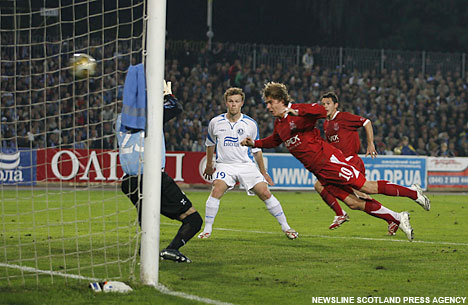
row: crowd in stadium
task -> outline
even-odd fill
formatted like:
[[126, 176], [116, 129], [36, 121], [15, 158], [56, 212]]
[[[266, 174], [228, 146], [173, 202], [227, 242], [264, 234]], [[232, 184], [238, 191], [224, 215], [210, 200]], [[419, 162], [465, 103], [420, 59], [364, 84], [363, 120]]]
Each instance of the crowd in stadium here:
[[[165, 79], [172, 82], [173, 93], [184, 106], [184, 113], [165, 125], [167, 151], [204, 151], [207, 124], [212, 117], [225, 112], [223, 94], [226, 88], [233, 86], [242, 88], [246, 94], [243, 112], [258, 121], [260, 137], [268, 136], [273, 131], [273, 120], [268, 113], [260, 95], [261, 90], [267, 81], [285, 82], [293, 99], [299, 103], [316, 103], [322, 93], [332, 90], [340, 97], [340, 109], [371, 119], [374, 129], [376, 147], [379, 154], [419, 155], [452, 157], [457, 156], [468, 156], [467, 92], [468, 76], [463, 79], [459, 72], [438, 72], [433, 75], [424, 75], [411, 69], [349, 71], [345, 69], [341, 72], [321, 67], [320, 56], [307, 51], [300, 65], [257, 64], [254, 70], [250, 57], [242, 61], [235, 50], [218, 42], [211, 51], [206, 47], [196, 52], [183, 48], [166, 50]], [[41, 76], [32, 85], [27, 77], [5, 78], [2, 82], [2, 150], [17, 147], [116, 148], [112, 123], [120, 107], [124, 77], [111, 72], [117, 65], [119, 71], [125, 71], [130, 60], [117, 62], [113, 60], [104, 65], [99, 81], [73, 83], [67, 72], [50, 73], [45, 80], [40, 72], [44, 69], [52, 71], [59, 60], [47, 60], [47, 68], [39, 60], [30, 66], [31, 71]], [[16, 70], [2, 63], [2, 76], [27, 72], [18, 61]], [[103, 51], [110, 54], [92, 54], [96, 59], [112, 57], [112, 47]], [[88, 96], [81, 94], [89, 89], [97, 93]], [[361, 151], [365, 152], [365, 137], [363, 133]], [[110, 82], [114, 89], [105, 91]], [[275, 151], [286, 151], [281, 147]], [[46, 83], [49, 89], [42, 89]], [[15, 87], [17, 93], [14, 100]]]
[[[315, 64], [311, 66], [305, 61], [303, 65], [283, 66], [279, 64], [274, 66], [262, 64], [252, 71], [250, 61], [242, 64], [232, 49], [225, 50], [221, 47], [210, 52], [207, 48], [196, 54], [186, 50], [168, 55], [165, 74], [167, 79], [173, 81], [173, 92], [184, 103], [185, 113], [167, 125], [166, 129], [167, 149], [174, 150], [203, 151], [207, 124], [210, 118], [226, 111], [223, 101], [224, 90], [231, 85], [245, 89], [246, 97], [243, 112], [257, 120], [261, 137], [268, 136], [273, 131], [273, 121], [268, 113], [260, 95], [261, 90], [266, 82], [271, 81], [282, 82], [286, 84], [294, 100], [299, 103], [315, 103], [324, 92], [332, 90], [339, 94], [341, 109], [366, 117], [373, 122], [376, 146], [379, 154], [390, 154], [444, 156], [468, 156], [468, 126], [466, 118], [467, 109], [466, 96], [468, 89], [468, 78], [462, 79], [459, 73], [437, 73], [433, 75], [423, 75], [412, 70], [384, 71], [377, 73], [373, 71], [350, 71], [340, 74], [336, 71], [321, 68], [319, 59], [315, 58]], [[365, 145], [361, 145], [361, 152], [365, 152]]]

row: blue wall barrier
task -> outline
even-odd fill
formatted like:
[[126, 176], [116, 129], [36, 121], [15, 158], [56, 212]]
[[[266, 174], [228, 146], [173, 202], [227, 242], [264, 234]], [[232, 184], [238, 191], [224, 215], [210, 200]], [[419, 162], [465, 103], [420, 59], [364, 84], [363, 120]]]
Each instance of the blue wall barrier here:
[[[379, 156], [376, 158], [362, 157], [366, 168], [366, 178], [369, 180], [387, 180], [393, 183], [409, 187], [414, 183], [420, 184], [424, 190], [427, 188], [427, 174], [426, 157], [394, 156]], [[311, 173], [295, 158], [289, 154], [282, 154], [264, 153], [265, 163], [268, 169], [268, 172], [275, 184], [272, 189], [312, 189], [317, 178]]]
[[387, 180], [393, 183], [409, 187], [410, 186], [415, 183], [420, 184], [423, 189], [427, 189], [427, 172], [426, 157], [394, 156], [379, 156], [373, 159], [369, 157], [362, 157], [366, 170], [366, 178], [369, 180]]

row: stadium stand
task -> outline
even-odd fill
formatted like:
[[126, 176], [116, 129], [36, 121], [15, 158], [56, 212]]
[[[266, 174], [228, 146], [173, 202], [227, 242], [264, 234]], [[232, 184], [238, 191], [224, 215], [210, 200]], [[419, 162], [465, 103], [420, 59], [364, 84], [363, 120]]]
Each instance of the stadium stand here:
[[[299, 103], [314, 103], [324, 91], [335, 90], [341, 100], [341, 109], [369, 118], [373, 123], [377, 150], [381, 154], [401, 154], [407, 151], [420, 155], [468, 156], [467, 92], [468, 80], [464, 67], [458, 60], [457, 54], [393, 51], [332, 48], [313, 48], [313, 67], [301, 64], [306, 47], [260, 46], [244, 44], [216, 43], [211, 50], [202, 42], [167, 41], [165, 79], [172, 81], [173, 92], [183, 103], [186, 112], [165, 126], [167, 151], [205, 151], [204, 140], [209, 119], [224, 111], [222, 94], [228, 86], [242, 87], [246, 94], [246, 101], [242, 111], [257, 120], [261, 137], [270, 134], [273, 128], [273, 120], [265, 115], [265, 106], [259, 94], [266, 81], [278, 81], [287, 84], [294, 100]], [[124, 76], [130, 61], [123, 56], [119, 58], [117, 79], [106, 76], [106, 69], [116, 64], [114, 51], [112, 45], [104, 50], [108, 54], [90, 53], [102, 65], [101, 74], [91, 80], [89, 84], [91, 90], [85, 90], [86, 82], [78, 82], [71, 87], [72, 77], [67, 73], [53, 73], [44, 78], [43, 69], [56, 70], [56, 61], [49, 59], [45, 65], [40, 61], [17, 62], [16, 71], [34, 71], [30, 79], [13, 75], [7, 64], [2, 66], [2, 110], [1, 125], [3, 138], [2, 150], [17, 147], [116, 148], [112, 124], [116, 114], [120, 112]], [[3, 48], [1, 56], [6, 60], [14, 50]], [[33, 48], [22, 50], [20, 46], [18, 51], [28, 59]], [[117, 84], [117, 90], [106, 91], [106, 82]], [[45, 81], [59, 89], [44, 92]], [[14, 101], [12, 93], [15, 86], [18, 93]], [[361, 145], [361, 152], [365, 152], [365, 145]], [[281, 146], [275, 151], [285, 151]], [[78, 98], [73, 100], [73, 91]], [[86, 103], [92, 106], [88, 109]]]

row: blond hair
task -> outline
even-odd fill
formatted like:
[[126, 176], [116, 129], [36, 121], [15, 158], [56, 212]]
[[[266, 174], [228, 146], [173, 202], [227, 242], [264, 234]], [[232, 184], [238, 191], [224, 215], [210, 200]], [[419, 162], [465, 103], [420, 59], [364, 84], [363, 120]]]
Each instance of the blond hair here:
[[272, 98], [278, 100], [282, 100], [284, 105], [288, 105], [292, 100], [288, 92], [287, 88], [284, 84], [275, 82], [270, 82], [266, 83], [262, 91], [262, 97], [265, 101], [268, 98]]
[[224, 101], [226, 102], [229, 96], [237, 95], [241, 95], [242, 97], [242, 101], [246, 100], [245, 99], [245, 94], [241, 88], [234, 87], [230, 87], [232, 88], [227, 89], [224, 94]]

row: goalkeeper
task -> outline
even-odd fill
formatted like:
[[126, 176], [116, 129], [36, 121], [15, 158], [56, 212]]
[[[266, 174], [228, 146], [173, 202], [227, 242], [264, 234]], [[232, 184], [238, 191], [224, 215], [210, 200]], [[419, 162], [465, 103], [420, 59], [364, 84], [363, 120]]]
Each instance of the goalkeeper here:
[[[187, 257], [178, 250], [189, 241], [201, 228], [203, 222], [200, 214], [196, 211], [191, 202], [181, 190], [171, 177], [164, 171], [165, 161], [165, 153], [164, 136], [163, 134], [162, 155], [161, 206], [161, 214], [171, 219], [180, 220], [182, 224], [176, 235], [169, 245], [160, 252], [160, 258], [180, 262], [190, 263], [192, 261]], [[141, 227], [143, 164], [144, 130], [127, 129], [121, 123], [121, 115], [119, 115], [116, 126], [117, 136], [119, 147], [119, 152], [120, 162], [125, 175], [122, 180], [121, 189], [133, 203], [137, 209], [138, 213], [138, 220]], [[175, 97], [172, 95], [170, 82], [164, 82], [164, 124], [182, 112], [182, 108]]]

